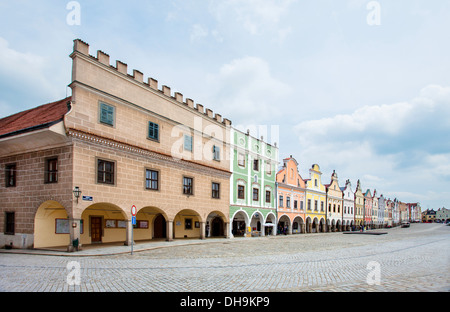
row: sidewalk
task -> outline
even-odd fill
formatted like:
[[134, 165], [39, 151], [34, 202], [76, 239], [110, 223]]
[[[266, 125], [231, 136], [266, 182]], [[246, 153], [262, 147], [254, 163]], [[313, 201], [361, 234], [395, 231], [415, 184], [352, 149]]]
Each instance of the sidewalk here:
[[[60, 247], [40, 249], [0, 249], [0, 254], [18, 254], [37, 255], [54, 256], [77, 257], [84, 257], [88, 256], [92, 257], [97, 256], [103, 256], [125, 254], [131, 254], [131, 247], [116, 243], [105, 243], [103, 244], [96, 244], [86, 245], [82, 247], [82, 250], [75, 252], [67, 252], [66, 247]], [[222, 238], [208, 238], [206, 239], [177, 239], [169, 242], [169, 241], [162, 240], [158, 241], [135, 242], [133, 246], [133, 253], [151, 250], [155, 249], [190, 245], [230, 242], [230, 239]]]

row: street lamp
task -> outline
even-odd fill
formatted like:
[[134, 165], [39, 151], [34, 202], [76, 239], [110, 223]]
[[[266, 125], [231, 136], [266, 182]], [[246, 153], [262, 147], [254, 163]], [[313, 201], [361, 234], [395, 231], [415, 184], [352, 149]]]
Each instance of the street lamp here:
[[81, 191], [78, 186], [75, 186], [73, 192], [74, 195], [76, 199], [77, 204], [78, 202], [78, 198], [80, 197]]

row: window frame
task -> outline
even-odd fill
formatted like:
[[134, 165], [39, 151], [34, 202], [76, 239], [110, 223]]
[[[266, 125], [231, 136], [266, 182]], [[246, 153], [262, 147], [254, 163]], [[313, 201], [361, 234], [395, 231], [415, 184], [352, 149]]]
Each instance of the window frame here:
[[[112, 127], [115, 127], [116, 121], [115, 123], [116, 115], [116, 107], [113, 105], [100, 101], [99, 102], [99, 115], [98, 119], [99, 123]], [[108, 120], [104, 120], [102, 119], [103, 113], [103, 109], [104, 107], [113, 109], [112, 110], [112, 118], [111, 124]], [[106, 112], [107, 115], [110, 112]]]
[[[97, 184], [116, 185], [116, 181], [117, 167], [116, 161], [103, 158], [97, 158], [96, 156], [96, 182]], [[104, 181], [107, 179], [102, 179], [102, 181], [99, 181], [100, 176], [100, 172], [99, 167], [100, 162], [109, 163], [113, 164], [112, 169], [112, 173], [108, 173], [110, 174], [112, 178], [112, 182], [108, 182]], [[106, 178], [105, 174], [107, 173], [106, 170], [103, 170], [102, 173], [103, 178]]]
[[[239, 185], [241, 184], [237, 185], [237, 199], [245, 200], [245, 185]], [[242, 192], [242, 198], [240, 195]]]
[[[220, 183], [216, 182], [212, 182], [211, 187], [211, 192], [212, 190], [211, 197], [214, 199], [220, 199]], [[217, 188], [215, 191], [214, 186], [217, 186]]]
[[[44, 183], [49, 184], [58, 182], [58, 157], [50, 157], [45, 159], [44, 174]], [[52, 163], [56, 165], [56, 169], [51, 170], [50, 168]]]
[[[4, 234], [7, 235], [15, 235], [15, 212], [13, 211], [5, 211], [5, 227]], [[11, 223], [11, 218], [8, 216], [12, 216], [12, 221]], [[12, 231], [11, 229], [12, 226]]]
[[[182, 183], [182, 194], [187, 196], [191, 196], [194, 195], [194, 178], [192, 177], [187, 176], [183, 176]], [[190, 181], [189, 180], [191, 181], [190, 186], [189, 184], [185, 184], [186, 181]], [[186, 191], [186, 188], [188, 188], [189, 192]]]
[[[15, 163], [5, 164], [5, 187], [16, 187], [17, 181], [17, 164]], [[13, 183], [11, 185], [10, 182], [12, 178]]]
[[[145, 168], [144, 175], [144, 180], [145, 188], [146, 190], [155, 191], [159, 191], [160, 189], [160, 171], [155, 169], [149, 168]], [[154, 180], [155, 181], [153, 178], [153, 173], [155, 173], [157, 174], [156, 183], [157, 188], [152, 188]], [[148, 178], [147, 173], [150, 172], [151, 174], [150, 179]], [[148, 187], [148, 182], [150, 182], [150, 187]]]
[[[148, 121], [147, 134], [147, 139], [157, 142], [161, 141], [160, 140], [160, 129], [159, 124], [152, 121]], [[155, 135], [151, 136], [150, 133], [152, 130], [154, 134], [156, 131], [156, 137]]]

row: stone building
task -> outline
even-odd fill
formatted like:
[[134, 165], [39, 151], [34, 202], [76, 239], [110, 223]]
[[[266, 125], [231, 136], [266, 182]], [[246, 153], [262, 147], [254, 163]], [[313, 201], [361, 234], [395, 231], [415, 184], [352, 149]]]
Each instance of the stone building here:
[[[77, 39], [71, 54], [72, 62], [71, 97], [4, 118], [0, 122], [0, 197], [0, 247], [7, 245], [17, 248], [67, 246], [68, 250], [74, 250], [86, 244], [117, 242], [130, 244], [132, 230], [135, 240], [187, 238], [204, 238], [208, 236], [229, 236], [230, 165], [227, 138], [231, 122], [188, 98], [184, 100], [181, 93], [172, 93], [170, 88], [164, 85], [159, 89], [157, 80], [149, 77], [147, 82], [140, 71], [134, 70], [129, 75], [127, 65], [119, 60], [112, 66], [108, 55], [100, 50], [95, 57], [89, 54], [89, 44]], [[136, 224], [132, 226], [131, 208], [133, 204], [137, 209]]]

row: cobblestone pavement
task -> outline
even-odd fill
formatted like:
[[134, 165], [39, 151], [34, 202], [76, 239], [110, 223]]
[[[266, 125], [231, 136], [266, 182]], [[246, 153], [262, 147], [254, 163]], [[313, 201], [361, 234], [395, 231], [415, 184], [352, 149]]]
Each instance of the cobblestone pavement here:
[[[136, 245], [138, 251], [133, 254], [127, 253], [106, 254], [114, 249], [91, 250], [91, 255], [61, 254], [55, 252], [50, 256], [36, 253], [22, 254], [4, 250], [0, 254], [0, 291], [55, 292], [63, 291], [126, 292], [137, 291], [204, 292], [317, 291], [382, 291], [450, 291], [450, 226], [438, 224], [412, 224], [410, 228], [396, 228], [385, 230], [386, 235], [364, 235], [336, 233], [305, 234], [299, 235], [253, 238], [215, 239], [200, 241], [185, 241], [182, 246], [172, 242], [160, 243], [161, 248], [145, 250]], [[74, 267], [67, 267], [72, 260], [80, 266], [80, 285], [69, 285], [67, 278], [75, 273]]]

